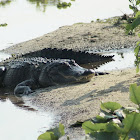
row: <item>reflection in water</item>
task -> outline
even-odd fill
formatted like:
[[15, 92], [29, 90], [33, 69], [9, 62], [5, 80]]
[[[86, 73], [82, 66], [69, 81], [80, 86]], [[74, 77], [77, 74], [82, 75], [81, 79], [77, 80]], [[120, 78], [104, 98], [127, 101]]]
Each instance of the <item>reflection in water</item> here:
[[59, 0], [26, 0], [33, 4], [36, 4], [36, 8], [43, 11], [44, 13], [46, 11], [46, 7], [49, 5], [50, 6], [56, 6], [57, 5]]
[[4, 6], [3, 7], [10, 4], [11, 2], [11, 0], [0, 0], [0, 6]]
[[71, 3], [63, 2], [60, 1], [62, 0], [26, 0], [33, 4], [36, 4], [36, 8], [43, 11], [44, 13], [46, 11], [46, 7], [49, 6], [57, 6], [59, 9], [64, 8], [70, 7]]
[[45, 5], [56, 5], [61, 1], [59, 0], [26, 0], [32, 3], [38, 5], [36, 6]]
[[[98, 71], [103, 71], [101, 72], [105, 71], [118, 70], [122, 69], [131, 68], [135, 66], [135, 59], [134, 50], [132, 49], [122, 49], [118, 50], [114, 50], [109, 52], [104, 52], [101, 54], [106, 55], [114, 55], [113, 60], [114, 61], [108, 62], [103, 62], [105, 63], [101, 62], [91, 63], [83, 65], [82, 66], [86, 68], [92, 69], [96, 69]], [[91, 50], [90, 52], [92, 52]]]
[[[43, 133], [51, 127], [54, 122], [54, 117], [51, 112], [42, 113], [35, 109], [30, 107], [23, 102], [22, 98], [18, 98], [12, 95], [13, 91], [12, 92], [6, 89], [0, 89], [0, 113], [1, 111], [0, 120], [0, 125], [1, 139], [6, 140], [36, 140], [39, 135]], [[114, 57], [114, 61], [108, 63], [99, 67], [96, 71], [101, 71], [116, 70], [130, 67], [134, 67], [134, 62], [135, 58], [133, 49], [124, 49], [126, 50], [122, 50], [114, 52], [115, 51], [108, 53], [104, 53], [102, 54], [111, 55], [115, 55]], [[89, 64], [90, 67], [93, 68], [93, 64]], [[95, 66], [100, 65], [98, 64], [94, 64]], [[28, 101], [30, 101], [29, 99], [28, 97]]]
[[0, 129], [1, 139], [6, 140], [36, 140], [39, 135], [43, 133], [51, 127], [54, 122], [53, 116], [52, 113], [48, 112], [39, 112], [36, 110], [25, 105], [22, 99], [21, 98], [17, 98], [14, 96], [10, 94], [12, 94], [11, 91], [6, 90], [2, 89], [4, 90], [0, 90], [0, 110], [1, 114], [0, 119]]
[[1, 22], [0, 27], [6, 27], [7, 25], [7, 23], [2, 23]]
[[32, 111], [37, 111], [36, 109], [29, 107], [31, 106], [25, 105], [25, 104], [23, 100], [21, 99], [23, 98], [19, 98], [15, 96], [14, 96], [12, 91], [5, 89], [0, 89], [0, 102], [6, 102], [8, 100], [17, 107], [25, 110]]
[[[41, 12], [34, 7], [37, 5], [37, 0], [33, 2], [32, 2], [28, 0], [11, 0], [11, 2], [10, 6], [0, 7], [0, 24], [2, 23], [6, 23], [9, 25], [4, 28], [0, 28], [0, 50], [1, 50], [12, 45], [38, 37], [55, 30], [62, 26], [69, 25], [71, 25], [75, 23], [83, 22], [91, 22], [92, 20], [96, 20], [97, 18], [101, 19], [105, 19], [113, 16], [117, 16], [122, 15], [122, 11], [127, 14], [131, 13], [131, 11], [128, 6], [129, 4], [128, 0], [119, 0], [115, 1], [109, 0], [105, 1], [103, 0], [99, 1], [91, 0], [75, 0], [75, 2], [73, 2], [69, 0], [65, 0], [69, 3], [70, 2], [73, 4], [72, 5], [71, 7], [64, 10], [59, 10], [56, 6], [55, 4], [59, 1], [58, 0], [54, 0], [54, 2], [50, 0], [47, 0], [48, 4], [44, 4], [47, 5], [51, 4], [50, 5], [54, 4], [55, 6], [47, 6], [46, 11], [45, 13]], [[42, 3], [38, 0], [39, 5], [43, 7], [43, 3]]]
[[[61, 2], [61, 0], [26, 0], [29, 2], [33, 4], [36, 4], [36, 8], [44, 12], [46, 12], [46, 7], [49, 6], [57, 6], [58, 9], [64, 8], [65, 10], [66, 8], [71, 6], [71, 5], [70, 1], [69, 3], [65, 2]], [[4, 7], [5, 6], [10, 4], [11, 2], [11, 0], [0, 0], [0, 6]]]
[[129, 68], [133, 68], [135, 65], [135, 60], [136, 58], [134, 54], [134, 49], [124, 49], [120, 50], [115, 51], [117, 52], [113, 51], [115, 52], [105, 53], [108, 55], [114, 55], [114, 61], [108, 63], [101, 66], [96, 70], [100, 71], [104, 71], [117, 70]]

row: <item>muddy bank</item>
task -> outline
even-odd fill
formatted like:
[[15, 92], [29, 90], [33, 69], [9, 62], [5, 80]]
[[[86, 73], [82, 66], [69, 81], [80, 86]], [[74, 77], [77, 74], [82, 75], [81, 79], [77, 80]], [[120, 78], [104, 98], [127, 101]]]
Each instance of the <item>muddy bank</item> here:
[[[40, 90], [38, 90], [36, 95], [31, 97], [30, 96], [30, 100], [26, 98], [30, 104], [32, 107], [32, 105], [37, 107], [42, 110], [42, 109], [47, 111], [50, 110], [56, 113], [56, 118], [57, 120], [57, 116], [61, 116], [60, 122], [64, 124], [66, 128], [66, 134], [70, 136], [71, 139], [75, 139], [77, 140], [82, 138], [80, 136], [84, 135], [84, 131], [78, 128], [78, 129], [69, 128], [69, 126], [77, 121], [77, 120], [82, 121], [91, 118], [95, 116], [99, 113], [100, 105], [101, 101], [105, 102], [110, 101], [118, 102], [119, 103], [123, 106], [127, 107], [128, 106], [134, 106], [134, 104], [129, 101], [129, 88], [130, 84], [135, 83], [140, 84], [140, 75], [136, 75], [135, 70], [136, 69], [128, 69], [126, 70], [122, 70], [110, 72], [110, 74], [109, 75], [99, 76], [93, 77], [91, 81], [87, 83], [82, 84], [70, 85], [56, 87], [52, 87]], [[66, 137], [65, 137], [61, 139], [66, 139]]]
[[115, 26], [109, 23], [103, 23], [94, 22], [90, 23], [78, 23], [71, 26], [66, 26], [62, 27], [55, 31], [44, 35], [40, 37], [21, 43], [15, 45], [11, 47], [4, 50], [3, 49], [4, 52], [12, 54], [23, 53], [23, 54], [28, 52], [42, 49], [51, 47], [52, 48], [64, 48], [78, 50], [89, 50], [98, 51], [114, 49], [127, 48], [134, 48], [136, 43], [139, 39], [137, 35], [127, 35], [126, 36], [124, 27], [120, 26]]
[[[66, 134], [70, 135], [70, 139], [81, 140], [81, 136], [85, 133], [80, 129], [67, 128], [78, 120], [82, 121], [88, 119], [97, 115], [99, 111], [101, 101], [105, 102], [109, 101], [113, 101], [118, 102], [122, 105], [126, 107], [127, 106], [134, 106], [129, 100], [129, 85], [132, 83], [136, 83], [140, 84], [140, 76], [136, 74], [135, 69], [127, 69], [125, 70], [113, 71], [108, 75], [93, 77], [91, 81], [87, 83], [82, 84], [70, 85], [55, 87], [50, 87], [45, 89], [41, 89], [37, 90], [35, 95], [29, 98], [24, 98], [25, 102], [28, 102], [32, 107], [32, 105], [44, 110], [45, 111], [50, 110], [54, 112], [56, 116], [61, 116], [60, 122], [64, 124], [66, 128]], [[85, 23], [83, 24], [75, 24], [71, 26], [66, 26], [62, 27], [55, 31], [45, 35], [29, 41], [18, 44], [4, 50], [3, 51], [7, 53], [13, 54], [20, 53], [26, 53], [30, 51], [40, 50], [41, 49], [50, 47], [55, 48], [64, 48], [78, 50], [85, 50], [102, 51], [114, 49], [127, 48], [134, 48], [136, 43], [140, 39], [135, 35], [125, 35], [125, 31], [124, 28], [117, 26], [112, 26], [112, 24], [106, 23]], [[67, 139], [65, 137], [61, 139]]]

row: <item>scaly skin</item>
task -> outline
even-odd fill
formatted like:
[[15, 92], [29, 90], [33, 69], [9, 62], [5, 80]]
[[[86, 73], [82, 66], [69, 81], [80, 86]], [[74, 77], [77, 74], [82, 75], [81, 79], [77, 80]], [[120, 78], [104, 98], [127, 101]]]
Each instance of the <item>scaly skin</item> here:
[[13, 92], [17, 95], [29, 94], [32, 93], [32, 90], [38, 88], [42, 87], [46, 87], [55, 85], [70, 84], [82, 82], [88, 82], [93, 77], [94, 73], [95, 72], [91, 69], [87, 69], [79, 66], [74, 60], [66, 59], [60, 59], [54, 60], [56, 59], [50, 59], [39, 57], [34, 57], [30, 58], [21, 58], [13, 60], [9, 62], [8, 61], [4, 62], [2, 67], [0, 67], [0, 85], [7, 88], [15, 88]]
[[15, 56], [18, 57], [42, 57], [50, 59], [50, 58], [57, 59], [71, 59], [76, 60], [74, 61], [80, 65], [81, 64], [85, 64], [90, 63], [99, 62], [103, 64], [113, 60], [113, 56], [106, 56], [95, 53], [90, 53], [83, 51], [75, 51], [71, 49], [70, 50], [64, 49], [50, 48], [46, 48], [44, 49], [32, 52], [26, 53], [26, 54]]

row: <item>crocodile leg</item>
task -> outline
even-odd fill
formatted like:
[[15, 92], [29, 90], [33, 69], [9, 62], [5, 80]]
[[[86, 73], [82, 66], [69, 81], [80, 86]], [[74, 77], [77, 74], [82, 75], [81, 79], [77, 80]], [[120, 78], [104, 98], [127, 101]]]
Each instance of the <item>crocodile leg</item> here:
[[28, 95], [33, 92], [33, 89], [37, 88], [37, 84], [36, 83], [33, 79], [28, 79], [30, 80], [26, 80], [20, 83], [16, 86], [14, 90], [14, 94], [17, 96]]

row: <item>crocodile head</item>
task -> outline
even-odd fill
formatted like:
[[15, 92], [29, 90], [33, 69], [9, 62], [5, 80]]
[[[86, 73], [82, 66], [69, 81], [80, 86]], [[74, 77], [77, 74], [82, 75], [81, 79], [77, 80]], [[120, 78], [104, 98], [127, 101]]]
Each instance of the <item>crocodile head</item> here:
[[67, 60], [59, 61], [60, 60], [56, 61], [47, 65], [46, 66], [42, 71], [40, 76], [39, 79], [40, 84], [45, 87], [51, 85], [67, 84], [76, 83], [86, 82], [90, 81], [90, 80], [94, 75], [94, 71], [91, 69], [87, 69], [80, 66], [73, 60]]

